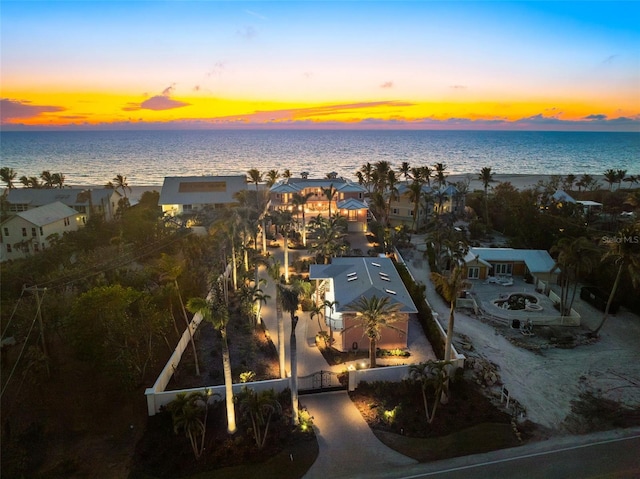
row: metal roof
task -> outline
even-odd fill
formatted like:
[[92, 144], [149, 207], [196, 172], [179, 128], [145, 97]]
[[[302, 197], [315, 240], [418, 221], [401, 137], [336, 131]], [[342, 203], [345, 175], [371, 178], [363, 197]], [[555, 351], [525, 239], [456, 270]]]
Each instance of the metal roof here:
[[89, 205], [88, 197], [82, 194], [91, 190], [92, 200], [95, 206], [102, 201], [110, 201], [111, 197], [114, 193], [121, 197], [121, 194], [113, 189], [105, 188], [44, 188], [15, 188], [7, 191], [7, 201], [11, 204], [27, 204], [35, 207], [42, 206], [59, 201], [68, 206], [75, 205]]
[[337, 204], [338, 209], [355, 210], [364, 209], [368, 209], [368, 205], [360, 200], [352, 198], [347, 199], [339, 201]]
[[246, 175], [236, 175], [234, 176], [200, 176], [178, 177], [165, 177], [159, 200], [159, 205], [214, 204], [230, 204], [238, 202], [234, 197], [235, 193], [247, 189]]
[[21, 218], [37, 226], [44, 226], [69, 217], [74, 217], [79, 214], [76, 210], [58, 201], [47, 205], [42, 206], [22, 212], [16, 213], [16, 216]]
[[543, 250], [534, 250], [503, 248], [483, 248], [471, 247], [468, 253], [481, 260], [492, 263], [501, 262], [524, 262], [531, 273], [548, 273], [556, 269], [556, 264], [547, 251]]
[[409, 313], [415, 313], [417, 310], [396, 269], [391, 259], [384, 257], [342, 257], [333, 259], [331, 265], [310, 265], [310, 279], [329, 279], [333, 280], [334, 295], [337, 302], [336, 311], [341, 312], [354, 311], [351, 307], [353, 303], [362, 297], [370, 298], [374, 296], [380, 298], [389, 296], [391, 304], [397, 303], [401, 305], [400, 312]]

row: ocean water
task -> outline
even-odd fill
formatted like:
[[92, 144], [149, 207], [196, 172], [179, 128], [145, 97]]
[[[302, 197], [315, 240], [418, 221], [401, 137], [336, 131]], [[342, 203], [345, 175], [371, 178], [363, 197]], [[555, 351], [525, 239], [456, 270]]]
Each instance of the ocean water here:
[[68, 185], [103, 185], [117, 174], [126, 176], [130, 185], [161, 185], [165, 176], [245, 174], [252, 167], [264, 172], [273, 169], [283, 172], [287, 168], [295, 175], [307, 170], [311, 177], [322, 177], [333, 171], [346, 178], [355, 179], [355, 173], [364, 163], [385, 160], [398, 167], [405, 160], [412, 166], [432, 165], [439, 162], [446, 164], [449, 174], [478, 173], [482, 167], [491, 167], [495, 174], [582, 174], [601, 175], [608, 169], [625, 169], [630, 174], [640, 174], [640, 133], [578, 132], [452, 131], [260, 130], [222, 130], [192, 131], [177, 130], [173, 131], [67, 131], [45, 132], [0, 132], [0, 165], [14, 169], [19, 176], [38, 176], [44, 170], [64, 173]]

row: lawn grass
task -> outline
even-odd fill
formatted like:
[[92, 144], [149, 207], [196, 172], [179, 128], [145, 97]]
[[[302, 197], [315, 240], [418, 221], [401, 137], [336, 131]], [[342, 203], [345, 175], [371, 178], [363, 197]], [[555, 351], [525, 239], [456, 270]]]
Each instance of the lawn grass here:
[[421, 462], [426, 462], [486, 452], [520, 445], [513, 432], [511, 425], [502, 423], [482, 423], [446, 436], [425, 438], [408, 437], [385, 431], [373, 429], [374, 434], [384, 444], [402, 454]]

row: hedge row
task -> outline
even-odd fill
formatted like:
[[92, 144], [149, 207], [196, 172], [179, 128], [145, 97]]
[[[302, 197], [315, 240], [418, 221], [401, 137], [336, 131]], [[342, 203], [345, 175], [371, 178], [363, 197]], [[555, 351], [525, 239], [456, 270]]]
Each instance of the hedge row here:
[[394, 262], [397, 270], [401, 277], [418, 311], [417, 316], [425, 334], [433, 349], [438, 359], [444, 359], [445, 341], [441, 334], [435, 319], [430, 308], [425, 299], [425, 294], [426, 286], [418, 284], [414, 281], [405, 265]]

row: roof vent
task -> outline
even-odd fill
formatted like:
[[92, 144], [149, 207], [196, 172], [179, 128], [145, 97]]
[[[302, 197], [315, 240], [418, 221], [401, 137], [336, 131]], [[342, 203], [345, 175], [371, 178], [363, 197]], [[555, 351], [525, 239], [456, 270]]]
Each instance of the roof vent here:
[[395, 295], [396, 293], [395, 291], [387, 289], [384, 290], [387, 292], [387, 293]]

